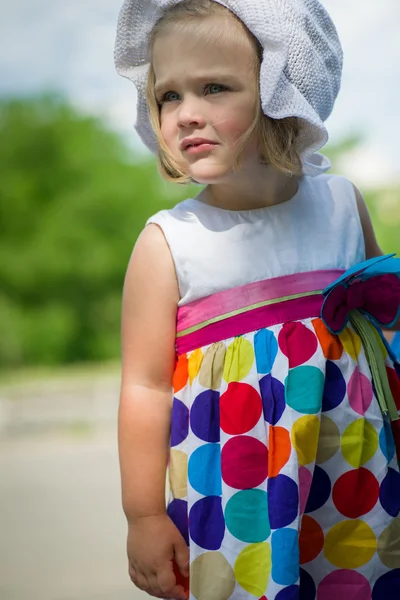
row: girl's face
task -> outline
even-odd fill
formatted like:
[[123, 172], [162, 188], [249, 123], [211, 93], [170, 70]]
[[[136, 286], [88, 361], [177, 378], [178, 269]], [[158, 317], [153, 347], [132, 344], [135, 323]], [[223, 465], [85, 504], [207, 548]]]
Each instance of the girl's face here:
[[[153, 46], [153, 65], [155, 76], [155, 94], [160, 107], [160, 124], [162, 138], [183, 172], [199, 183], [204, 184], [222, 183], [232, 177], [237, 153], [238, 143], [251, 127], [256, 114], [256, 97], [255, 52], [251, 43], [239, 29], [239, 25], [233, 24], [238, 30], [238, 35], [216, 35], [206, 42], [200, 33], [190, 34], [175, 27], [172, 34], [159, 34]], [[250, 161], [259, 160], [258, 144], [255, 133], [247, 143], [242, 158], [242, 168]], [[206, 20], [215, 31], [224, 32], [224, 21], [217, 17], [212, 17]]]

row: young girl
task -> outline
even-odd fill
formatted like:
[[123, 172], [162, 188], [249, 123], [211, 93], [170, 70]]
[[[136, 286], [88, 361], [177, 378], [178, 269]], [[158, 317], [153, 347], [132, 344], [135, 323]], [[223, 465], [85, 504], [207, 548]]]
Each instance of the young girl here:
[[[119, 425], [123, 504], [128, 521], [128, 552], [130, 577], [139, 588], [158, 598], [209, 600], [335, 600], [399, 600], [400, 591], [400, 477], [392, 429], [398, 432], [400, 401], [399, 378], [375, 324], [398, 327], [400, 288], [398, 259], [381, 256], [362, 195], [345, 178], [326, 174], [329, 161], [315, 152], [327, 142], [325, 125], [340, 87], [342, 52], [334, 25], [318, 0], [126, 0], [120, 17], [116, 50], [117, 69], [136, 84], [138, 95], [138, 132], [147, 146], [157, 153], [162, 175], [178, 183], [195, 182], [205, 187], [196, 196], [150, 218], [136, 245], [127, 271], [123, 305], [123, 370]], [[171, 496], [166, 508], [164, 483], [168, 463]]]

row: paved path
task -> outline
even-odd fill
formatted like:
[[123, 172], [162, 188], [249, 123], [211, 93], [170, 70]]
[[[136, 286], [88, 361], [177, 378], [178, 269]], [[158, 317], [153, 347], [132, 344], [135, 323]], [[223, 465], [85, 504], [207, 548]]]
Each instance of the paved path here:
[[130, 582], [127, 574], [125, 554], [125, 523], [120, 506], [119, 479], [115, 430], [111, 427], [103, 432], [66, 434], [6, 435], [0, 441], [0, 600], [144, 600], [150, 597], [137, 591]]

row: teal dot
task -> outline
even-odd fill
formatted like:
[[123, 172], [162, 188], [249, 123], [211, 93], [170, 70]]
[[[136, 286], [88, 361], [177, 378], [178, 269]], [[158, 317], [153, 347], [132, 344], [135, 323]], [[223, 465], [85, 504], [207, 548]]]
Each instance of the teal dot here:
[[296, 529], [284, 528], [275, 531], [272, 535], [271, 543], [272, 547], [272, 578], [274, 582], [280, 585], [290, 586], [296, 584], [299, 578], [299, 553], [298, 534]]
[[273, 332], [267, 329], [262, 329], [255, 334], [254, 339], [254, 345], [257, 368], [257, 372], [260, 374], [270, 374], [278, 352], [278, 344]]
[[321, 410], [324, 387], [324, 376], [322, 372], [319, 368], [311, 366], [300, 366], [290, 370], [285, 382], [285, 393], [287, 405], [293, 409], [303, 414], [316, 414]]
[[395, 456], [395, 445], [393, 433], [389, 422], [385, 421], [380, 433], [379, 438], [379, 442], [381, 450], [389, 464]]
[[196, 491], [205, 496], [219, 496], [222, 494], [221, 471], [221, 456], [220, 445], [210, 443], [202, 446], [193, 452], [190, 458], [188, 466], [188, 476], [190, 484]]
[[259, 489], [242, 490], [233, 496], [228, 502], [225, 509], [225, 520], [227, 528], [233, 536], [242, 541], [248, 543], [259, 543], [264, 541], [270, 536], [270, 526], [268, 512], [268, 504], [267, 493]]

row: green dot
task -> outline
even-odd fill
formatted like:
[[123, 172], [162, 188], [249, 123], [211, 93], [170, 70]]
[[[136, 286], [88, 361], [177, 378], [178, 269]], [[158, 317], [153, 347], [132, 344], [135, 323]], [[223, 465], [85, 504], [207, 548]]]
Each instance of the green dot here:
[[286, 402], [288, 406], [302, 414], [316, 414], [321, 410], [324, 386], [324, 376], [322, 372], [319, 368], [311, 366], [300, 366], [289, 371], [289, 373], [285, 381], [285, 392]]
[[270, 536], [270, 526], [268, 514], [268, 501], [266, 492], [258, 489], [242, 490], [235, 494], [228, 502], [225, 509], [225, 519], [226, 525], [231, 534], [238, 539], [244, 542], [253, 544], [265, 541]]

